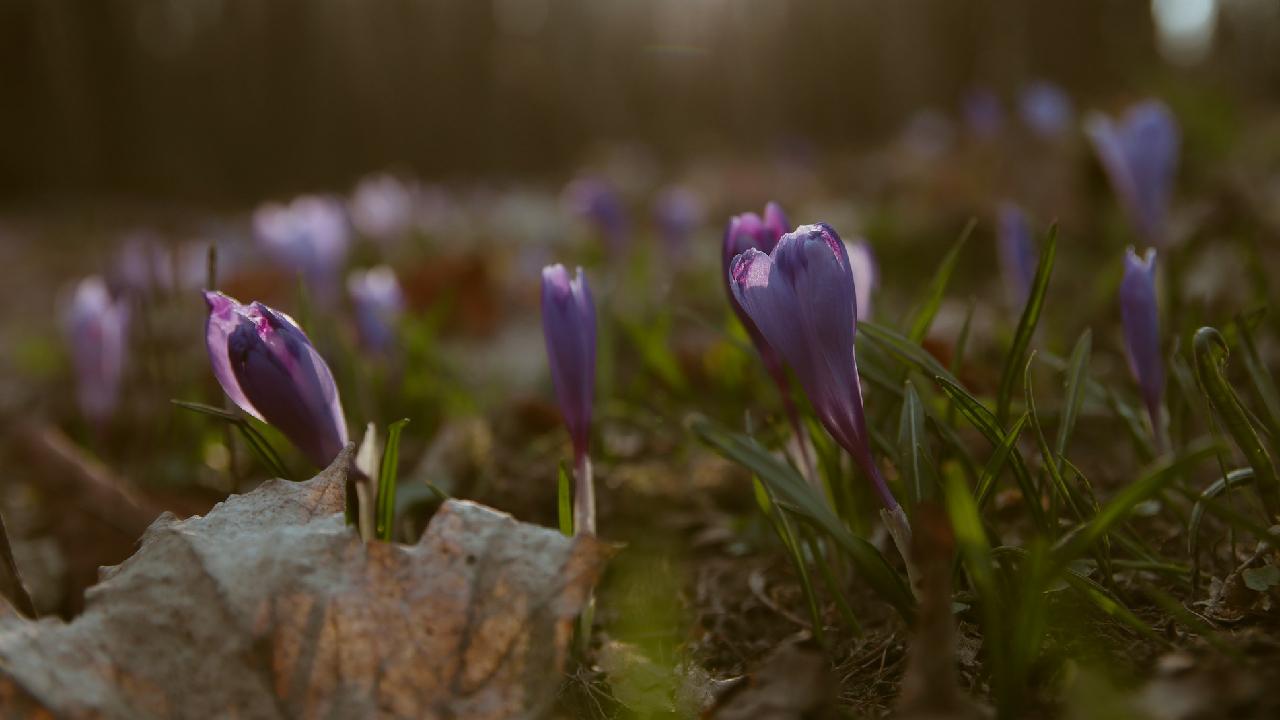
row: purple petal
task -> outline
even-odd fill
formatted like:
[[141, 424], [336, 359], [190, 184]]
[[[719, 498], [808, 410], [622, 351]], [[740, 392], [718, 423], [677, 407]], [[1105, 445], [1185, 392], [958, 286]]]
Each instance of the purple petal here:
[[105, 283], [99, 276], [84, 278], [77, 286], [64, 318], [64, 325], [75, 375], [77, 400], [85, 417], [96, 422], [104, 421], [113, 413], [118, 403], [120, 388], [124, 375], [129, 312], [124, 301], [113, 301]]
[[871, 316], [872, 293], [878, 285], [878, 266], [873, 252], [869, 244], [863, 239], [844, 242], [853, 278], [855, 294], [855, 317], [858, 322], [867, 319]]
[[998, 211], [997, 234], [999, 250], [998, 256], [1001, 272], [1010, 301], [1015, 308], [1020, 308], [1025, 304], [1033, 282], [1038, 262], [1029, 223], [1022, 209], [1011, 203], [1001, 203]]
[[1164, 103], [1154, 100], [1138, 104], [1129, 110], [1119, 123], [1099, 114], [1091, 115], [1086, 124], [1086, 131], [1109, 178], [1136, 231], [1148, 242], [1155, 245], [1163, 244], [1179, 150], [1180, 134], [1175, 118]]
[[1165, 380], [1162, 355], [1160, 347], [1159, 317], [1154, 278], [1156, 251], [1149, 248], [1144, 257], [1139, 257], [1131, 246], [1126, 252], [1125, 269], [1119, 292], [1122, 320], [1130, 368], [1142, 392], [1143, 398], [1154, 420], [1163, 392]]
[[542, 309], [544, 335], [553, 382], [564, 420], [569, 431], [577, 457], [584, 457], [588, 449], [596, 364], [596, 319], [593, 299], [581, 268], [577, 269], [576, 277], [572, 280], [562, 264], [543, 268]]
[[232, 366], [228, 353], [228, 339], [243, 319], [242, 312], [245, 308], [234, 299], [216, 291], [205, 291], [204, 296], [209, 312], [206, 324], [206, 339], [207, 349], [215, 377], [226, 394], [241, 410], [265, 422], [262, 415], [247, 398], [241, 389]]

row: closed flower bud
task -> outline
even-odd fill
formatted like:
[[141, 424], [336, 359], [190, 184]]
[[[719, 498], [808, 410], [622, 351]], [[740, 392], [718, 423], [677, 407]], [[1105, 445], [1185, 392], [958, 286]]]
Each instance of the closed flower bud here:
[[1160, 247], [1166, 242], [1167, 220], [1179, 154], [1180, 133], [1176, 120], [1167, 106], [1155, 99], [1134, 106], [1118, 121], [1097, 113], [1087, 119], [1086, 129], [1101, 163], [1135, 230], [1146, 243]]
[[1037, 253], [1033, 242], [1031, 230], [1025, 213], [1017, 206], [1011, 203], [1002, 203], [998, 211], [997, 226], [998, 261], [1009, 301], [1014, 307], [1020, 309], [1027, 301], [1037, 268]]
[[387, 353], [395, 345], [397, 326], [404, 309], [403, 292], [394, 272], [390, 267], [384, 265], [364, 270], [353, 271], [348, 277], [347, 286], [352, 301], [358, 337], [361, 345], [365, 350], [377, 353]]
[[125, 367], [128, 319], [128, 308], [123, 301], [112, 299], [105, 283], [100, 277], [93, 276], [84, 279], [78, 284], [64, 317], [64, 327], [75, 373], [77, 398], [81, 411], [86, 418], [94, 422], [101, 422], [107, 419], [116, 408]]
[[348, 443], [348, 433], [338, 392], [330, 369], [303, 332], [291, 318], [259, 302], [243, 305], [222, 293], [206, 291], [205, 296], [209, 311], [206, 327], [207, 348], [215, 376], [230, 399], [245, 412], [275, 427], [317, 467], [326, 467]]
[[1160, 341], [1159, 320], [1155, 284], [1155, 249], [1150, 249], [1140, 258], [1131, 246], [1126, 252], [1124, 275], [1120, 285], [1119, 300], [1130, 369], [1140, 389], [1154, 427], [1158, 431], [1159, 409], [1164, 388], [1165, 378]]
[[572, 439], [576, 461], [587, 457], [594, 390], [596, 358], [596, 326], [595, 309], [590, 290], [581, 268], [577, 268], [576, 277], [571, 277], [562, 264], [544, 267], [542, 274], [542, 316], [544, 335], [552, 377], [563, 418]]
[[778, 241], [788, 230], [788, 223], [785, 215], [778, 203], [770, 202], [766, 206], [763, 218], [751, 212], [732, 217], [724, 235], [722, 249], [723, 276], [726, 281], [726, 288], [731, 306], [747, 331], [769, 374], [781, 386], [785, 398], [786, 379], [784, 366], [778, 353], [770, 346], [740, 303], [732, 286], [731, 265], [736, 257], [749, 249], [755, 249], [766, 254], [772, 252]]

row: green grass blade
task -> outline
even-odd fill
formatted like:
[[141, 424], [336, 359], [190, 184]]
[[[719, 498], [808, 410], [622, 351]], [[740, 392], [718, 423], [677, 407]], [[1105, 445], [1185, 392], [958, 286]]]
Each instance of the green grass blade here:
[[1217, 330], [1204, 326], [1196, 332], [1194, 340], [1194, 353], [1200, 385], [1215, 413], [1248, 461], [1254, 472], [1257, 490], [1270, 520], [1275, 520], [1280, 512], [1280, 482], [1273, 462], [1255, 428], [1248, 418], [1242, 403], [1223, 375], [1228, 354], [1227, 344]]
[[1006, 358], [997, 396], [996, 418], [1002, 424], [1006, 421], [1012, 396], [1024, 366], [1026, 353], [1038, 323], [1052, 272], [1056, 249], [1057, 231], [1056, 224], [1050, 227], [1039, 261], [1028, 299], [1024, 307], [1013, 341]]
[[409, 419], [405, 418], [390, 424], [380, 468], [377, 488], [375, 534], [378, 539], [389, 542], [393, 539], [396, 487], [398, 472], [398, 450], [401, 433], [404, 427], [409, 423]]
[[563, 535], [571, 538], [574, 534], [572, 504], [572, 483], [570, 474], [565, 463], [561, 462], [558, 467], [557, 490], [557, 504], [558, 526]]
[[909, 620], [914, 616], [914, 600], [905, 582], [873, 545], [851, 533], [812, 486], [803, 479], [795, 469], [771, 453], [750, 437], [729, 431], [701, 417], [690, 420], [690, 426], [699, 438], [725, 457], [735, 461], [752, 471], [777, 499], [778, 503], [792, 510], [831, 537], [849, 556], [867, 584]]
[[1054, 448], [1059, 467], [1064, 459], [1071, 435], [1074, 429], [1084, 397], [1085, 383], [1088, 378], [1091, 349], [1091, 329], [1086, 328], [1077, 341], [1071, 354], [1065, 381], [1065, 393], [1059, 419], [1057, 435]]
[[976, 218], [971, 218], [961, 232], [956, 241], [943, 259], [930, 282], [925, 299], [910, 321], [909, 339], [916, 343], [921, 342], [926, 336], [941, 306], [944, 295], [960, 255], [960, 252], [976, 226], [977, 222]]
[[1227, 489], [1247, 484], [1253, 481], [1254, 475], [1252, 468], [1241, 468], [1230, 472], [1207, 487], [1195, 501], [1188, 524], [1187, 537], [1187, 549], [1192, 568], [1191, 579], [1193, 591], [1198, 590], [1199, 572], [1199, 533], [1207, 503], [1214, 499]]
[[1261, 403], [1262, 419], [1272, 439], [1280, 439], [1280, 394], [1257, 349], [1247, 322], [1244, 318], [1238, 316], [1235, 321], [1241, 345], [1244, 350], [1244, 363], [1252, 384]]
[[899, 473], [908, 491], [908, 496], [914, 504], [933, 497], [937, 480], [926, 430], [924, 408], [912, 382], [908, 379], [904, 384], [904, 395], [898, 433], [898, 445]]
[[267, 439], [260, 434], [244, 417], [234, 412], [202, 403], [172, 399], [171, 403], [178, 407], [223, 421], [235, 427], [251, 450], [275, 476], [288, 480], [293, 480], [283, 461]]
[[930, 377], [940, 376], [959, 386], [960, 382], [937, 359], [918, 344], [891, 328], [868, 321], [858, 322], [859, 334], [902, 362], [914, 367]]
[[1016, 444], [1021, 433], [1030, 419], [1025, 412], [1014, 424], [999, 445], [995, 448], [982, 472], [977, 485], [975, 496], [979, 508], [985, 507], [995, 483], [999, 477], [1010, 457], [1017, 455]]

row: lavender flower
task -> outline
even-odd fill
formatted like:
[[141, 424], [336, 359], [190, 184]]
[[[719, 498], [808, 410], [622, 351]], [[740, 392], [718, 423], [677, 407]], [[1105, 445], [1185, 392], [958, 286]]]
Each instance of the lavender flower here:
[[1180, 145], [1180, 130], [1170, 110], [1159, 100], [1149, 100], [1129, 108], [1122, 120], [1116, 121], [1097, 113], [1091, 114], [1086, 123], [1086, 129], [1101, 163], [1135, 230], [1145, 242], [1159, 247], [1166, 241], [1166, 227]]
[[64, 317], [64, 325], [76, 378], [77, 398], [82, 414], [92, 422], [100, 423], [106, 420], [116, 408], [124, 372], [129, 312], [124, 301], [113, 301], [102, 278], [92, 276], [79, 281]]
[[887, 511], [900, 509], [871, 454], [854, 351], [854, 335], [856, 330], [854, 281], [846, 248], [835, 231], [826, 224], [799, 226], [794, 232], [783, 235], [770, 255], [751, 247], [735, 258], [729, 274], [733, 294], [770, 346], [778, 350], [797, 376], [824, 427], [853, 458], [873, 484]]
[[349, 274], [347, 281], [348, 291], [352, 299], [358, 336], [361, 344], [366, 350], [377, 353], [387, 353], [393, 346], [396, 339], [396, 327], [404, 309], [403, 292], [394, 272], [390, 267], [384, 265], [365, 270], [357, 270]]
[[596, 363], [596, 320], [594, 303], [581, 267], [573, 279], [562, 264], [544, 267], [542, 274], [542, 313], [544, 334], [552, 377], [564, 420], [572, 441], [575, 458], [575, 527], [578, 532], [595, 534], [595, 506], [589, 455], [589, 441]]
[[669, 253], [675, 256], [682, 254], [692, 234], [702, 222], [703, 210], [700, 199], [693, 191], [681, 186], [671, 186], [660, 193], [656, 198], [654, 210], [655, 220]]
[[563, 191], [562, 202], [572, 214], [589, 222], [601, 232], [612, 251], [620, 252], [625, 248], [629, 233], [629, 226], [622, 200], [612, 185], [603, 179], [592, 177], [581, 177], [569, 183]]
[[1021, 208], [1009, 202], [1001, 203], [998, 212], [997, 233], [999, 265], [1010, 303], [1016, 308], [1020, 308], [1026, 303], [1036, 271], [1038, 260], [1028, 220]]
[[368, 176], [358, 183], [348, 204], [352, 223], [361, 234], [380, 240], [392, 240], [402, 235], [413, 225], [415, 208], [413, 190], [394, 176], [386, 174]]
[[999, 97], [989, 89], [983, 88], [971, 90], [964, 98], [962, 108], [964, 120], [970, 132], [979, 139], [990, 140], [999, 134], [1003, 128], [1004, 122], [1003, 111]]
[[228, 397], [245, 412], [276, 427], [317, 467], [326, 467], [348, 442], [348, 433], [338, 392], [332, 374], [305, 334], [291, 318], [259, 302], [244, 305], [220, 292], [205, 291], [209, 314], [206, 327], [207, 348], [215, 376]]
[[1050, 139], [1061, 137], [1071, 128], [1074, 117], [1074, 111], [1070, 97], [1061, 87], [1046, 81], [1038, 81], [1026, 87], [1019, 98], [1019, 109], [1023, 123], [1037, 136], [1044, 139]]
[[778, 353], [771, 347], [740, 303], [733, 289], [731, 266], [737, 256], [753, 248], [765, 253], [771, 253], [778, 241], [787, 232], [788, 224], [785, 214], [777, 203], [769, 202], [766, 206], [763, 218], [751, 212], [732, 217], [726, 229], [722, 247], [723, 276], [726, 281], [726, 288], [731, 306], [747, 331], [768, 372], [782, 390], [785, 402], [790, 403], [784, 365]]
[[1155, 249], [1150, 249], [1140, 258], [1131, 246], [1126, 252], [1124, 275], [1120, 285], [1119, 300], [1130, 369], [1138, 385], [1152, 421], [1153, 429], [1158, 430], [1159, 409], [1165, 381], [1162, 355], [1160, 345], [1159, 319], [1155, 287]]
[[872, 302], [872, 293], [879, 285], [879, 269], [873, 252], [867, 240], [859, 238], [844, 242], [849, 261], [854, 284], [855, 296], [855, 315], [857, 322], [871, 318]]
[[332, 198], [313, 196], [300, 196], [287, 205], [267, 204], [255, 211], [253, 218], [254, 233], [260, 243], [284, 266], [294, 272], [301, 273], [323, 301], [332, 301], [336, 297], [338, 273], [346, 257], [350, 242], [350, 234], [342, 205]]

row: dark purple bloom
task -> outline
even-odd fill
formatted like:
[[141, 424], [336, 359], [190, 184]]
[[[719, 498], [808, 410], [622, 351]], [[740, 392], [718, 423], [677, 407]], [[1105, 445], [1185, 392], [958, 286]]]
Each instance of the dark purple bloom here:
[[277, 428], [317, 467], [327, 466], [348, 443], [348, 433], [338, 392], [330, 370], [304, 333], [291, 318], [259, 302], [243, 305], [222, 293], [205, 291], [209, 314], [206, 327], [207, 347], [215, 376], [229, 398], [245, 412]]
[[1061, 87], [1046, 81], [1038, 81], [1024, 88], [1019, 100], [1020, 112], [1024, 124], [1034, 133], [1041, 138], [1050, 139], [1062, 136], [1070, 129], [1074, 118], [1074, 110], [1070, 97]]
[[564, 420], [573, 442], [575, 456], [578, 460], [587, 457], [596, 365], [596, 323], [594, 301], [581, 268], [577, 269], [576, 278], [571, 278], [564, 265], [556, 264], [544, 268], [542, 274], [542, 314], [544, 334], [552, 377]]
[[1124, 275], [1120, 285], [1119, 300], [1130, 369], [1139, 387], [1155, 428], [1165, 381], [1163, 359], [1160, 346], [1159, 319], [1155, 285], [1155, 249], [1150, 249], [1140, 258], [1131, 246], [1126, 252]]
[[754, 213], [748, 212], [731, 218], [724, 236], [722, 250], [723, 271], [730, 304], [744, 326], [771, 376], [778, 383], [789, 403], [785, 370], [781, 359], [764, 338], [740, 303], [734, 292], [730, 270], [735, 258], [750, 248], [769, 254], [789, 227], [785, 214], [777, 203], [769, 202], [766, 206], [763, 219]]
[[347, 281], [348, 291], [351, 297], [360, 344], [367, 350], [378, 353], [388, 352], [394, 345], [396, 338], [396, 327], [404, 309], [403, 292], [394, 272], [390, 267], [384, 265], [364, 270], [357, 270], [349, 274]]
[[77, 286], [64, 318], [64, 325], [76, 378], [77, 399], [83, 415], [92, 422], [101, 422], [107, 419], [117, 406], [125, 364], [128, 321], [128, 306], [122, 301], [112, 299], [105, 283], [100, 277], [92, 276], [82, 280]]
[[735, 259], [730, 270], [730, 285], [737, 300], [771, 347], [779, 351], [796, 375], [824, 426], [871, 480], [886, 509], [893, 513], [899, 508], [871, 454], [854, 351], [854, 338], [856, 329], [854, 280], [845, 246], [835, 231], [826, 224], [800, 226], [793, 232], [783, 235], [770, 255], [751, 247]]
[[581, 177], [568, 184], [563, 193], [563, 202], [571, 213], [591, 223], [602, 233], [609, 247], [615, 252], [620, 252], [625, 248], [629, 233], [629, 225], [622, 200], [613, 186], [603, 179], [592, 177]]
[[1014, 307], [1021, 308], [1027, 300], [1036, 271], [1038, 260], [1028, 219], [1022, 209], [1011, 203], [1001, 203], [998, 212], [997, 233], [999, 265], [1009, 299]]
[[1180, 131], [1175, 118], [1167, 106], [1157, 100], [1149, 100], [1131, 107], [1120, 121], [1115, 121], [1104, 115], [1093, 113], [1086, 122], [1086, 129], [1101, 163], [1134, 228], [1145, 242], [1158, 246], [1163, 245], [1166, 238], [1166, 226], [1180, 146]]
[[660, 193], [655, 200], [654, 212], [655, 220], [668, 251], [673, 255], [681, 255], [688, 243], [690, 237], [702, 222], [703, 212], [701, 200], [694, 192], [684, 186], [671, 186]]
[[964, 98], [962, 108], [964, 120], [970, 132], [975, 136], [984, 140], [988, 140], [998, 135], [1004, 127], [1004, 114], [999, 97], [989, 89], [983, 88], [971, 90]]

